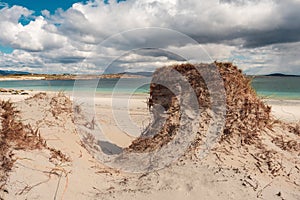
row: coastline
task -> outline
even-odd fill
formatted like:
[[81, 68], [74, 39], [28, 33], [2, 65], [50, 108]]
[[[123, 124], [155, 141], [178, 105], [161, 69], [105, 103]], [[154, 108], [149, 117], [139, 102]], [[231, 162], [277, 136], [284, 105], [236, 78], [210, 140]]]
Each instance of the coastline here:
[[[263, 102], [272, 107], [272, 114], [275, 119], [282, 120], [288, 122], [300, 122], [300, 99], [281, 98], [270, 98], [260, 97]], [[13, 94], [0, 92], [0, 100], [6, 100], [10, 99], [13, 102], [21, 101], [29, 97], [39, 93], [44, 92], [50, 94], [54, 94], [59, 92], [57, 91], [30, 90], [23, 90], [27, 95]], [[95, 104], [103, 108], [106, 106], [106, 109], [111, 109], [110, 102], [111, 104], [112, 92], [95, 92]], [[131, 97], [131, 101], [132, 105], [137, 105], [138, 109], [139, 108], [143, 107], [144, 111], [146, 111], [146, 102], [148, 97], [149, 99], [149, 94], [145, 93], [134, 93]], [[119, 93], [115, 93], [113, 97], [116, 98], [127, 98], [129, 94], [123, 93], [125, 94]], [[65, 94], [72, 100], [73, 98], [73, 91], [61, 91]], [[12, 89], [12, 91], [21, 91], [16, 89]]]
[[123, 78], [127, 79], [144, 78], [145, 76], [141, 75], [129, 74], [124, 73], [126, 74], [119, 73], [121, 74], [110, 74], [90, 75], [89, 74], [83, 75], [77, 75], [69, 74], [71, 75], [60, 74], [56, 75], [46, 74], [23, 75], [10, 75], [0, 76], [0, 81], [12, 81], [21, 80], [19, 81], [26, 80], [80, 80], [99, 79], [116, 79]]

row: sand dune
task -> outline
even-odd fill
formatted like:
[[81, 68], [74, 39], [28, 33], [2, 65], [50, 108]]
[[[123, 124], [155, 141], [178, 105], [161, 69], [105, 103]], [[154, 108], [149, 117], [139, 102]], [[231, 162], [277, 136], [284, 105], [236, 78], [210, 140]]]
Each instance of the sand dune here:
[[[15, 104], [21, 112], [21, 118], [25, 124], [30, 123], [34, 129], [38, 128], [41, 135], [47, 143], [48, 147], [59, 150], [71, 160], [62, 162], [59, 158], [52, 158], [51, 153], [47, 149], [26, 151], [20, 150], [14, 150], [15, 163], [5, 187], [7, 192], [2, 192], [3, 199], [126, 199], [154, 199], [158, 198], [173, 199], [219, 199], [223, 198], [234, 199], [255, 199], [259, 197], [263, 199], [299, 199], [300, 178], [299, 161], [299, 155], [282, 150], [271, 142], [271, 137], [283, 135], [280, 124], [276, 125], [274, 132], [270, 131], [261, 138], [265, 141], [266, 148], [270, 148], [270, 158], [260, 157], [263, 150], [240, 146], [238, 142], [225, 143], [217, 147], [203, 160], [199, 160], [196, 154], [188, 155], [178, 160], [170, 166], [159, 171], [143, 174], [127, 174], [109, 168], [92, 157], [83, 146], [72, 121], [72, 113], [62, 112], [55, 117], [52, 113], [51, 103], [52, 95], [48, 94], [38, 99], [34, 98], [29, 100], [20, 101]], [[268, 166], [269, 162], [275, 165], [280, 165], [277, 174], [271, 176]], [[286, 129], [285, 138], [300, 140]], [[135, 99], [143, 104], [144, 99]], [[276, 156], [273, 151], [281, 153]], [[98, 98], [99, 104], [102, 98]], [[106, 97], [103, 101], [108, 101]]]

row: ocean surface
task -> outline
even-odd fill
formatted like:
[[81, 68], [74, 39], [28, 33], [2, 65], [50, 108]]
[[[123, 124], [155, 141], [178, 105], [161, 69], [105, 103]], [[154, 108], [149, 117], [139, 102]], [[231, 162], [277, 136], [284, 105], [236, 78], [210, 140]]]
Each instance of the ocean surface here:
[[[34, 80], [0, 81], [0, 88], [9, 88], [29, 90], [46, 91], [60, 91], [71, 92], [74, 90], [91, 90], [97, 93], [110, 93], [113, 91], [119, 93], [130, 93], [133, 91], [137, 94], [145, 93], [149, 93], [149, 79], [145, 83], [145, 79], [121, 79], [122, 81], [120, 84], [119, 79], [102, 79], [98, 80], [80, 80], [78, 83], [73, 80]], [[257, 77], [252, 80], [252, 86], [256, 91], [258, 95], [264, 98], [275, 99], [300, 99], [300, 77]], [[96, 82], [97, 87], [93, 86]]]
[[257, 77], [252, 80], [252, 85], [253, 87], [256, 91], [258, 95], [264, 97], [262, 98], [277, 99], [300, 99], [300, 77]]

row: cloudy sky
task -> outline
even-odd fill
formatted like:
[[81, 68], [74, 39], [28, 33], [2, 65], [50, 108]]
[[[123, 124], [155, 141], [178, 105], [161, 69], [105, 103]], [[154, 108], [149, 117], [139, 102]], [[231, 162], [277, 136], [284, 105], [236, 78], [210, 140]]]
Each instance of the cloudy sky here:
[[88, 1], [64, 0], [46, 0], [42, 1], [30, 0], [5, 0], [0, 2], [0, 69], [9, 70], [17, 70], [33, 72], [60, 73], [94, 73], [132, 71], [152, 71], [158, 67], [179, 62], [193, 62], [232, 61], [249, 74], [263, 74], [279, 72], [290, 74], [300, 74], [300, 0], [136, 0], [92, 0]]

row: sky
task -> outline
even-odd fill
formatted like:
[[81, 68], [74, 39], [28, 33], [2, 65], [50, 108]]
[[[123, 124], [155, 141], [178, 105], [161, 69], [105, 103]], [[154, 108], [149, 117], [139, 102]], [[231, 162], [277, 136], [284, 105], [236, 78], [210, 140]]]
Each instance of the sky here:
[[229, 61], [239, 66], [245, 73], [254, 75], [274, 73], [296, 74], [300, 75], [300, 0], [185, 0], [87, 0], [83, 1], [73, 0], [46, 0], [42, 1], [30, 0], [0, 0], [0, 69], [26, 71], [36, 73], [87, 73], [91, 74], [146, 71], [152, 71], [161, 66], [185, 62], [195, 63], [200, 62]]

